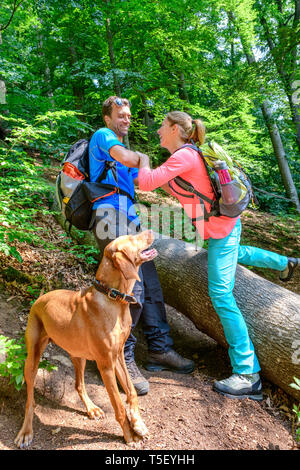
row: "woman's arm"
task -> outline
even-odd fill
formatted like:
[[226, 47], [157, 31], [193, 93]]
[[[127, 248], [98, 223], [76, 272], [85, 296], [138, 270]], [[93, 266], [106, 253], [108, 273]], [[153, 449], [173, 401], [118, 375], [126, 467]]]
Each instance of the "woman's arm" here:
[[140, 168], [138, 177], [139, 183], [139, 189], [147, 191], [151, 191], [166, 184], [177, 176], [192, 169], [195, 163], [194, 154], [188, 149], [183, 149], [173, 154], [168, 160], [159, 167], [153, 170], [150, 170], [149, 159], [140, 156]]

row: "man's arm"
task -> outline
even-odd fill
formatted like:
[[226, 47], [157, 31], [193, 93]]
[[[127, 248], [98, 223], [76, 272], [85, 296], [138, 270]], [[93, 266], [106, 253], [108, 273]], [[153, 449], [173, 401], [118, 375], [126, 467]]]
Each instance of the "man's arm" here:
[[139, 168], [140, 159], [139, 155], [144, 155], [139, 152], [135, 152], [131, 151], [120, 145], [114, 145], [114, 146], [110, 148], [109, 152], [111, 156], [111, 157], [128, 167], [137, 168]]

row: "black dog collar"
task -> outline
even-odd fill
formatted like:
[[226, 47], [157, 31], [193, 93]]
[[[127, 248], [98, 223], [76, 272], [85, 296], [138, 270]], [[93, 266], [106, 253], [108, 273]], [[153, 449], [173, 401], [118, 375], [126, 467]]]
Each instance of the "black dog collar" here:
[[129, 303], [137, 303], [137, 301], [135, 297], [131, 295], [123, 293], [116, 289], [107, 287], [105, 286], [97, 280], [95, 280], [93, 286], [100, 292], [105, 294], [110, 299], [115, 301], [119, 301]]

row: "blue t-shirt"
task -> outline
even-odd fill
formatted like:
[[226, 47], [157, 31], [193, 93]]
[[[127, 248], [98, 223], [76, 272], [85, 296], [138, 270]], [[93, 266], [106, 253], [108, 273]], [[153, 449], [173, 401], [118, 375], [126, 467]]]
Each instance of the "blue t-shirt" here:
[[[117, 176], [117, 185], [120, 189], [129, 193], [132, 198], [134, 198], [134, 184], [133, 180], [138, 176], [138, 168], [129, 168], [114, 159], [110, 156], [109, 151], [113, 146], [118, 145], [125, 147], [117, 138], [116, 134], [111, 130], [107, 128], [102, 128], [95, 132], [91, 139], [89, 148], [90, 181], [95, 182], [103, 171], [105, 166], [105, 161], [111, 161], [116, 162]], [[132, 201], [128, 198], [117, 193], [116, 194], [102, 198], [94, 203], [93, 210], [102, 205], [109, 207], [113, 206], [117, 210], [127, 213], [128, 218], [135, 221], [138, 225], [139, 222]], [[116, 182], [112, 174], [112, 170], [108, 170], [106, 178], [101, 182], [115, 186], [116, 186]]]

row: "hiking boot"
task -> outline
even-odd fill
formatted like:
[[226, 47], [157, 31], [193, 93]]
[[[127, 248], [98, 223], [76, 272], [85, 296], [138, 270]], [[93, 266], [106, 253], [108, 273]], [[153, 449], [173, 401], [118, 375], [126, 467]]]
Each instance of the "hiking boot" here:
[[299, 264], [300, 260], [300, 258], [294, 258], [290, 257], [289, 259], [288, 257], [288, 264], [285, 270], [280, 272], [280, 279], [282, 282], [286, 282], [290, 280], [291, 279], [293, 275], [295, 270]]
[[167, 370], [179, 373], [186, 374], [190, 373], [194, 370], [195, 366], [194, 361], [186, 359], [182, 357], [175, 351], [171, 349], [169, 351], [162, 353], [150, 351], [148, 357], [148, 362], [145, 368], [150, 371], [158, 371]]
[[259, 401], [263, 400], [262, 390], [262, 386], [259, 373], [249, 374], [250, 375], [242, 374], [234, 374], [230, 377], [226, 379], [219, 381], [215, 381], [213, 385], [213, 390], [222, 394], [230, 398], [240, 399], [247, 398]]
[[146, 378], [142, 375], [134, 360], [129, 363], [126, 363], [127, 369], [131, 379], [136, 391], [139, 396], [147, 394], [149, 391], [149, 383]]

